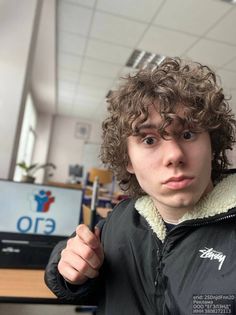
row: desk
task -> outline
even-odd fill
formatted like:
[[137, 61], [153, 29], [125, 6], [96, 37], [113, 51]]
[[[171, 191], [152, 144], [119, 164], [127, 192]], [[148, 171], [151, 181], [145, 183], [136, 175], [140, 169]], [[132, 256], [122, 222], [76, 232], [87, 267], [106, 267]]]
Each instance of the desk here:
[[57, 187], [66, 188], [77, 189], [81, 189], [83, 188], [81, 183], [69, 183], [57, 182], [49, 181], [45, 184], [47, 185]]
[[21, 298], [25, 300], [30, 299], [48, 299], [52, 302], [57, 300], [56, 296], [48, 289], [44, 282], [44, 270], [16, 269], [7, 269], [3, 268], [5, 269], [0, 269], [0, 298], [2, 301], [5, 297], [7, 301], [12, 299], [11, 298], [16, 300]]
[[76, 312], [79, 313], [88, 312], [92, 312], [92, 314], [96, 314], [96, 306], [87, 306], [79, 305], [59, 300], [48, 288], [44, 282], [44, 270], [18, 269], [10, 269], [0, 268], [0, 303], [19, 303], [42, 304], [67, 304], [76, 305]]

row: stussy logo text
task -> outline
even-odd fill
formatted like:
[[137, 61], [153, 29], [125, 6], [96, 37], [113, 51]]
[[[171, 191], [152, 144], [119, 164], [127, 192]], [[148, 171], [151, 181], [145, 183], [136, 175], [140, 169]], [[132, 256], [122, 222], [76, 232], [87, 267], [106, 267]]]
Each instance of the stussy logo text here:
[[222, 252], [218, 252], [213, 249], [214, 248], [209, 248], [205, 247], [205, 249], [202, 249], [198, 251], [202, 253], [200, 256], [200, 258], [207, 258], [211, 260], [218, 260], [219, 262], [218, 270], [221, 270], [221, 268], [226, 257]]

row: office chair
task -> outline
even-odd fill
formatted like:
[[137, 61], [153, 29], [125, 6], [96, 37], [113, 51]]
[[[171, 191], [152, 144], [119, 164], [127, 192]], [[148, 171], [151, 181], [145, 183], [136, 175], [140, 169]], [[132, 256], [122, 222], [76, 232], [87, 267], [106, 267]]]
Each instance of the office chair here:
[[98, 168], [91, 168], [88, 173], [88, 181], [92, 183], [93, 183], [96, 177], [98, 177], [100, 185], [104, 185], [112, 183], [113, 179], [113, 175], [111, 171], [106, 169]]
[[82, 214], [83, 220], [82, 220], [84, 224], [89, 225], [90, 223], [91, 214], [91, 210], [90, 207], [84, 204], [82, 206]]

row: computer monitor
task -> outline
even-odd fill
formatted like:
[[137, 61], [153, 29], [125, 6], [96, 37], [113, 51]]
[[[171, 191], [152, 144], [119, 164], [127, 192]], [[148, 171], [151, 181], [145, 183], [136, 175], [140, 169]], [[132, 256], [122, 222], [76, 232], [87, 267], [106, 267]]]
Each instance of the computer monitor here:
[[71, 179], [71, 182], [75, 183], [80, 182], [80, 181], [83, 176], [84, 171], [83, 166], [76, 164], [74, 165], [69, 165], [69, 175]]
[[11, 232], [50, 235], [68, 236], [73, 232], [80, 220], [82, 201], [82, 190], [42, 185], [27, 183], [9, 181], [0, 179], [0, 231]]
[[44, 185], [9, 181], [0, 179], [0, 268], [44, 269], [47, 263], [52, 250], [59, 241], [66, 240], [72, 233], [80, 221], [83, 194], [82, 190]]

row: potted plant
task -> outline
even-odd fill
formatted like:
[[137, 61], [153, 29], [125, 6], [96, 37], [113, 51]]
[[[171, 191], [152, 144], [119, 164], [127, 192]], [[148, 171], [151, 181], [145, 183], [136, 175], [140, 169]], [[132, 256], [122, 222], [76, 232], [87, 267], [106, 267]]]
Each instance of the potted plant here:
[[[21, 181], [30, 183], [34, 183], [35, 179], [35, 178], [34, 174], [40, 169], [56, 169], [56, 166], [52, 163], [48, 163], [42, 164], [36, 163], [28, 165], [23, 161], [21, 162], [16, 164], [18, 166], [23, 170], [22, 178]], [[50, 173], [49, 175], [51, 175]]]

